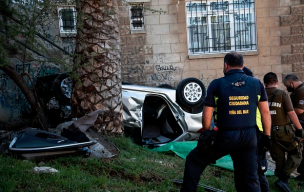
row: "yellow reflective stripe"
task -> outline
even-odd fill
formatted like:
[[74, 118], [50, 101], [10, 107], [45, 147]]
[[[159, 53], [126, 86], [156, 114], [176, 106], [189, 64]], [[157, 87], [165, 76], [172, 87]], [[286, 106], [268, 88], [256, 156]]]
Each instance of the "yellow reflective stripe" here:
[[[261, 119], [261, 115], [259, 110], [257, 107], [256, 116], [256, 122], [259, 129], [259, 130], [263, 132], [263, 128]], [[261, 96], [259, 94], [258, 97], [258, 101], [259, 101]]]
[[215, 104], [216, 106], [214, 110], [215, 110], [216, 113], [217, 111], [217, 105], [218, 97], [214, 97], [215, 101]]

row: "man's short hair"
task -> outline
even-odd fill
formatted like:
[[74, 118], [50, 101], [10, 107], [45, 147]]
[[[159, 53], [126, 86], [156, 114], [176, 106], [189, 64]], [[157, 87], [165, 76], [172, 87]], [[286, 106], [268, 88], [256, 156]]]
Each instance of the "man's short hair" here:
[[270, 72], [266, 74], [263, 79], [265, 85], [269, 85], [276, 84], [278, 82], [278, 78], [276, 74], [272, 72]]
[[288, 75], [284, 77], [283, 82], [284, 83], [288, 81], [293, 81], [297, 82], [300, 81], [298, 77], [296, 75], [292, 74], [288, 74]]
[[224, 62], [228, 65], [234, 67], [243, 67], [243, 64], [244, 62], [242, 54], [241, 54], [237, 52], [231, 52], [227, 54], [226, 54], [224, 58]]
[[244, 66], [243, 70], [246, 75], [249, 76], [253, 77], [253, 73], [249, 68], [245, 67]]

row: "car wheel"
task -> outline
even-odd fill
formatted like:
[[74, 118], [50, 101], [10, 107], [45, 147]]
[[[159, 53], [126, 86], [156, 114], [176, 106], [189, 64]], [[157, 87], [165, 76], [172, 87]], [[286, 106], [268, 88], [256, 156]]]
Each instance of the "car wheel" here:
[[199, 79], [191, 77], [189, 78], [183, 79], [178, 85], [176, 90], [176, 94], [177, 102], [185, 106], [186, 107], [192, 108], [202, 104], [206, 95], [206, 91], [205, 87], [202, 82]]
[[57, 76], [53, 83], [53, 89], [54, 95], [58, 101], [61, 105], [70, 105], [71, 92], [72, 88], [72, 80], [68, 74], [66, 73], [64, 73]]
[[161, 88], [165, 88], [170, 89], [174, 89], [174, 87], [168, 84], [161, 84], [156, 87]]

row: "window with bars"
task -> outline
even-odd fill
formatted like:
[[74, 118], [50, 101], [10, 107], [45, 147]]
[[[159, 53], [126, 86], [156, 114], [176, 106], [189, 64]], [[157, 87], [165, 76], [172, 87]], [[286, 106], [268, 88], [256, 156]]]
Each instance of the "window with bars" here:
[[132, 30], [143, 30], [144, 28], [144, 16], [143, 11], [144, 11], [143, 7], [143, 3], [139, 3], [135, 4], [131, 4], [130, 11], [131, 18], [130, 16], [131, 31]]
[[200, 54], [217, 53], [235, 51], [244, 51], [257, 50], [257, 44], [255, 14], [255, 0], [203, 0], [198, 1], [190, 1], [186, 2], [187, 27], [188, 41], [189, 54]]
[[76, 33], [76, 12], [75, 7], [60, 7], [58, 8], [59, 18], [59, 23], [60, 33]]

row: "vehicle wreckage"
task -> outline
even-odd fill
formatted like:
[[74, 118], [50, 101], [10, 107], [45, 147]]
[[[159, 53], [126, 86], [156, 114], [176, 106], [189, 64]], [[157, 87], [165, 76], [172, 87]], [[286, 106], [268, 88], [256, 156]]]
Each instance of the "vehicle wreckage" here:
[[8, 151], [12, 153], [27, 159], [39, 159], [50, 158], [65, 155], [82, 155], [85, 157], [89, 157], [93, 151], [93, 156], [97, 158], [109, 158], [115, 156], [119, 154], [119, 150], [112, 144], [106, 141], [97, 133], [92, 130], [87, 129], [96, 121], [97, 117], [100, 113], [104, 112], [104, 110], [97, 110], [74, 121], [72, 121], [59, 128], [60, 134], [37, 129], [29, 128], [19, 132], [17, 134], [9, 144]]
[[[181, 80], [176, 89], [167, 84], [162, 84], [157, 87], [142, 86], [124, 82], [122, 84], [123, 122], [124, 120], [125, 134], [133, 139], [137, 144], [155, 147], [160, 146], [173, 141], [188, 141], [197, 139], [202, 129], [202, 125], [201, 120], [202, 116], [203, 102], [206, 95], [206, 90], [204, 84], [197, 78], [190, 77]], [[68, 74], [64, 73], [56, 76], [37, 78], [37, 86], [38, 96], [44, 98], [44, 102], [47, 103], [47, 110], [46, 114], [55, 115], [61, 114], [52, 119], [63, 120], [70, 115], [70, 102], [72, 82]]]

